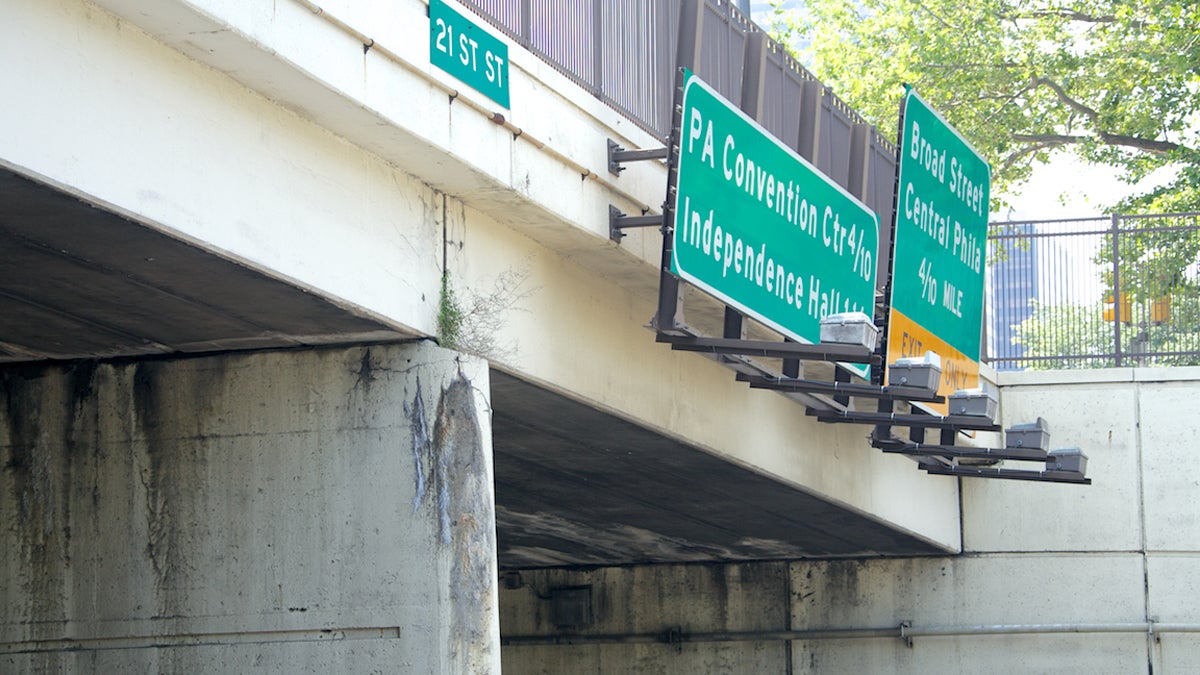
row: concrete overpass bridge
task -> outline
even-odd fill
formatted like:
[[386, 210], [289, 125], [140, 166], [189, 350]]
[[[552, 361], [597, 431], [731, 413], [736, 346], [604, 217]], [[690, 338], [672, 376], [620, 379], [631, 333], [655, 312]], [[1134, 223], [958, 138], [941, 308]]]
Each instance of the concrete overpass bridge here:
[[[608, 238], [608, 206], [643, 207], [661, 203], [666, 174], [660, 163], [640, 164], [615, 177], [606, 170], [606, 140], [614, 137], [634, 148], [661, 143], [531, 55], [512, 50], [512, 111], [503, 111], [428, 64], [424, 2], [394, 3], [386, 8], [326, 5], [320, 14], [304, 3], [136, 3], [19, 4], [9, 9], [15, 39], [6, 40], [9, 64], [4, 149], [4, 360], [13, 363], [74, 359], [162, 357], [247, 350], [381, 343], [436, 336], [442, 272], [461, 299], [492, 297], [501, 326], [492, 360], [498, 482], [503, 559], [513, 564], [625, 563], [652, 560], [930, 552], [955, 549], [954, 486], [921, 477], [864, 446], [861, 433], [818, 426], [782, 396], [751, 391], [695, 355], [670, 353], [645, 330], [657, 293], [658, 236], [635, 234], [618, 245]], [[675, 542], [658, 555], [605, 533], [625, 525]], [[541, 535], [530, 523], [552, 513], [571, 526]], [[520, 552], [535, 548], [562, 553], [537, 560]], [[610, 540], [613, 548], [586, 552], [583, 543]], [[375, 41], [368, 50], [355, 30]], [[727, 518], [736, 528], [705, 519]]]
[[[188, 669], [215, 653], [228, 670], [251, 664], [249, 644], [270, 643], [266, 663], [367, 666], [370, 650], [321, 652], [322, 630], [348, 638], [400, 637], [380, 649], [421, 669], [457, 671], [498, 665], [496, 573], [554, 567], [946, 555], [962, 548], [959, 481], [915, 471], [910, 460], [871, 449], [862, 428], [820, 424], [788, 397], [749, 388], [714, 361], [657, 344], [646, 326], [657, 310], [662, 237], [650, 229], [610, 238], [609, 206], [631, 213], [660, 212], [667, 177], [662, 162], [639, 162], [617, 175], [608, 171], [608, 139], [628, 148], [659, 148], [661, 139], [507, 37], [511, 103], [504, 109], [430, 63], [428, 3], [204, 0], [10, 0], [3, 7], [0, 130], [0, 373], [4, 382], [5, 495], [3, 654], [24, 667], [80, 669], [158, 659], [159, 666]], [[433, 346], [447, 312], [443, 282], [457, 299], [482, 358]], [[694, 297], [699, 320], [720, 320], [719, 308]]]

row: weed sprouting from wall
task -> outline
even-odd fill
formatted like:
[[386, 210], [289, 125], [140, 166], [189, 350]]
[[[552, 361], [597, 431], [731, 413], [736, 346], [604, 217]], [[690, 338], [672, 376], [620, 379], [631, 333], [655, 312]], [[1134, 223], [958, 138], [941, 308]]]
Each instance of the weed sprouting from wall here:
[[530, 272], [526, 267], [508, 269], [498, 275], [490, 292], [483, 293], [467, 290], [460, 296], [454, 289], [448, 274], [443, 274], [438, 319], [438, 341], [441, 346], [473, 354], [491, 360], [512, 358], [517, 352], [516, 345], [501, 338], [510, 311], [525, 311], [518, 305], [538, 289], [526, 287]]
[[458, 349], [464, 320], [464, 313], [453, 288], [450, 284], [448, 271], [442, 273], [439, 301], [439, 311], [437, 319], [437, 331], [438, 343], [445, 348]]

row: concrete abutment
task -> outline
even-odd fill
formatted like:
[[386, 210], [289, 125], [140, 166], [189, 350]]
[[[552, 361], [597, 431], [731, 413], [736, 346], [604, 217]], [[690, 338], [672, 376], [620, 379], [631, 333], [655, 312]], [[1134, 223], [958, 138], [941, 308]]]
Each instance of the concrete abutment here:
[[483, 361], [422, 342], [349, 348], [237, 354], [184, 359], [7, 366], [2, 372], [0, 422], [3, 601], [0, 605], [0, 672], [238, 672], [260, 667], [279, 672], [497, 672], [499, 668], [494, 502], [487, 366]]

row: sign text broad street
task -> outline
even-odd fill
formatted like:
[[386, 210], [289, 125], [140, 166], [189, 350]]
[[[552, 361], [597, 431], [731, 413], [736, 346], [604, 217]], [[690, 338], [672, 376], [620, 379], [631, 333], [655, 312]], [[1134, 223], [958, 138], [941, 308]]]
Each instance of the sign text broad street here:
[[944, 365], [940, 394], [977, 386], [982, 322], [986, 236], [990, 190], [990, 167], [966, 141], [910, 88], [904, 100], [894, 251], [891, 308], [888, 336], [888, 363], [903, 357], [922, 356], [926, 350], [938, 352]]

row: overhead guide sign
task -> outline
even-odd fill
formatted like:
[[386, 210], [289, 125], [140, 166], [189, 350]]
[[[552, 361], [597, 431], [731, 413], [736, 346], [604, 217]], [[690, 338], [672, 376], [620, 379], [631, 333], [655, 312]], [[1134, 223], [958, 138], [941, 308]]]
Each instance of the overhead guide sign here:
[[[939, 394], [977, 386], [983, 309], [984, 270], [990, 189], [990, 167], [983, 158], [910, 87], [903, 103], [890, 318], [888, 332], [888, 363], [903, 357], [919, 357], [929, 350], [941, 355], [943, 374]], [[929, 407], [945, 412], [946, 405]]]
[[815, 343], [819, 340], [820, 319], [829, 314], [852, 311], [872, 313], [878, 252], [878, 218], [873, 212], [731, 104], [693, 74], [685, 70], [670, 272], [796, 341]]

